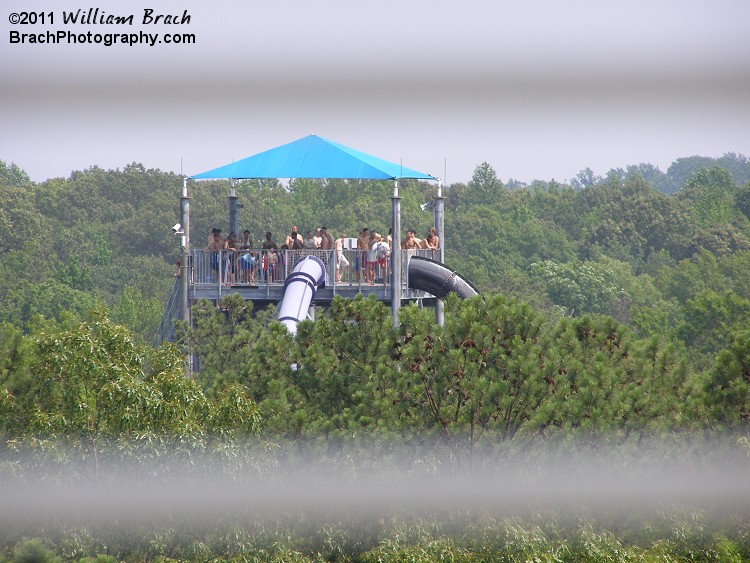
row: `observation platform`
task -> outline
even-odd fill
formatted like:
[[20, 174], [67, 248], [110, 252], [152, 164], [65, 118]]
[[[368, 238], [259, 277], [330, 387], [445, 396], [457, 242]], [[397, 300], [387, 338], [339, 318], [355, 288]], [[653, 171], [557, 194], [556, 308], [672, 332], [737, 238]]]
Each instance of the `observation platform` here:
[[[314, 282], [317, 288], [310, 306], [328, 306], [336, 296], [352, 299], [360, 295], [393, 305], [394, 289], [392, 283], [391, 257], [365, 265], [367, 255], [362, 250], [298, 250], [273, 251], [269, 250], [217, 251], [195, 250], [191, 252], [188, 267], [180, 271], [188, 271], [187, 300], [190, 304], [201, 299], [218, 301], [226, 295], [237, 294], [252, 302], [254, 311], [272, 304], [284, 303], [287, 280], [300, 281], [300, 272], [293, 272], [296, 263], [306, 257], [314, 256], [324, 269], [322, 275], [325, 281], [323, 287], [319, 286], [320, 274]], [[412, 301], [427, 306], [437, 306], [440, 300], [452, 292], [464, 299], [478, 294], [476, 288], [467, 280], [431, 257], [440, 251], [420, 250], [402, 250], [400, 306]], [[179, 306], [182, 284], [180, 278], [176, 278], [153, 342], [155, 346], [174, 337], [174, 320], [179, 318]]]
[[[318, 257], [325, 266], [325, 286], [316, 291], [314, 305], [326, 306], [337, 296], [344, 298], [353, 298], [360, 294], [366, 297], [372, 296], [380, 301], [391, 303], [393, 294], [390, 258], [376, 262], [374, 266], [365, 263], [367, 253], [359, 250], [345, 249], [341, 251], [303, 249], [299, 250], [266, 250], [216, 251], [192, 250], [189, 269], [188, 298], [192, 301], [202, 299], [217, 300], [228, 294], [239, 294], [259, 307], [272, 303], [279, 303], [283, 298], [286, 279], [299, 259], [309, 256]], [[438, 250], [402, 250], [401, 289], [402, 302], [427, 300], [431, 304], [435, 297], [422, 290], [410, 288], [408, 281], [408, 262], [414, 255], [432, 259], [437, 257]]]

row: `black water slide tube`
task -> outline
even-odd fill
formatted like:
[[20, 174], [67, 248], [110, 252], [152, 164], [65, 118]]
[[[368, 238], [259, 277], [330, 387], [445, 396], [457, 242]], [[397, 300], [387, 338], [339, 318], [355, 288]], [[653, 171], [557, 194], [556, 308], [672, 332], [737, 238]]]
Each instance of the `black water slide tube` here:
[[425, 291], [440, 299], [445, 298], [449, 293], [454, 292], [463, 299], [472, 297], [478, 294], [477, 289], [467, 280], [463, 278], [440, 262], [414, 255], [409, 261], [408, 272], [408, 284], [410, 288]]

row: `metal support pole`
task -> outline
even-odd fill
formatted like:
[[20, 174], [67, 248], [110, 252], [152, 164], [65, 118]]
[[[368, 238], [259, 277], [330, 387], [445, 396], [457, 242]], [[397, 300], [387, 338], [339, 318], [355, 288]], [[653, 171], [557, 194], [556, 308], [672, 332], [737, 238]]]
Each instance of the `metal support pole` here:
[[398, 179], [394, 179], [394, 183], [392, 199], [392, 233], [393, 247], [391, 251], [392, 277], [392, 314], [394, 327], [399, 327], [399, 322], [398, 315], [402, 297], [402, 264], [401, 257], [402, 255], [400, 245], [401, 237], [400, 233], [401, 229], [400, 220], [400, 199], [398, 191]]
[[[444, 208], [445, 198], [442, 193], [442, 180], [438, 178], [437, 194], [435, 198], [434, 213], [435, 226], [439, 240], [438, 259], [441, 263], [444, 263], [445, 234], [444, 229]], [[444, 302], [437, 298], [435, 309], [436, 317], [436, 321], [439, 326], [444, 326]]]
[[230, 189], [230, 195], [228, 196], [229, 204], [229, 232], [239, 235], [238, 198], [235, 189], [234, 180], [231, 180]]
[[[183, 232], [181, 236], [180, 288], [181, 292], [181, 305], [180, 318], [190, 326], [192, 325], [189, 302], [189, 281], [192, 270], [190, 260], [190, 212], [189, 199], [187, 184], [188, 180], [184, 177], [183, 182], [182, 194], [180, 199], [181, 221]], [[191, 378], [193, 369], [193, 357], [190, 351], [186, 358], [186, 368], [187, 376]]]
[[183, 181], [182, 195], [180, 199], [181, 221], [183, 232], [181, 236], [181, 246], [180, 269], [181, 304], [180, 319], [189, 323], [190, 319], [188, 292], [189, 286], [189, 259], [190, 255], [189, 246], [189, 199], [187, 185], [187, 177]]

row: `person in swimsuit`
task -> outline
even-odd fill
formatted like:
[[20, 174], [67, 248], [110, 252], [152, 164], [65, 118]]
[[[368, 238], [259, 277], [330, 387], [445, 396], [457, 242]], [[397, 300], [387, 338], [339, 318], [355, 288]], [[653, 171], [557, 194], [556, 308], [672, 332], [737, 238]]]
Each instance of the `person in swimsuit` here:
[[[369, 229], [364, 227], [361, 231], [357, 240], [357, 249], [358, 251], [355, 255], [355, 264], [356, 278], [359, 283], [361, 274], [362, 273], [366, 273], [367, 261], [367, 256], [369, 248]], [[366, 274], [364, 281], [367, 282]]]

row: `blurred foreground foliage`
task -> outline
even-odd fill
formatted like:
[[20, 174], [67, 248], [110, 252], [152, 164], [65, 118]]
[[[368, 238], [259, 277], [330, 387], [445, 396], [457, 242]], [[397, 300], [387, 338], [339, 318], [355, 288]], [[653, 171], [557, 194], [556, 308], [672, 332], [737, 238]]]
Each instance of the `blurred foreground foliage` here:
[[115, 562], [121, 561], [190, 562], [194, 561], [317, 562], [333, 561], [373, 563], [382, 562], [505, 562], [509, 561], [600, 562], [658, 561], [663, 562], [742, 562], [750, 556], [746, 526], [739, 517], [727, 518], [720, 524], [700, 513], [675, 511], [665, 514], [602, 523], [590, 515], [578, 514], [572, 519], [557, 514], [508, 516], [471, 512], [434, 517], [426, 515], [399, 515], [382, 518], [365, 518], [343, 513], [339, 518], [307, 520], [302, 516], [295, 518], [257, 518], [241, 525], [203, 524], [157, 528], [95, 525], [57, 530], [47, 538], [24, 538], [0, 551], [0, 560], [12, 562], [43, 561]]

